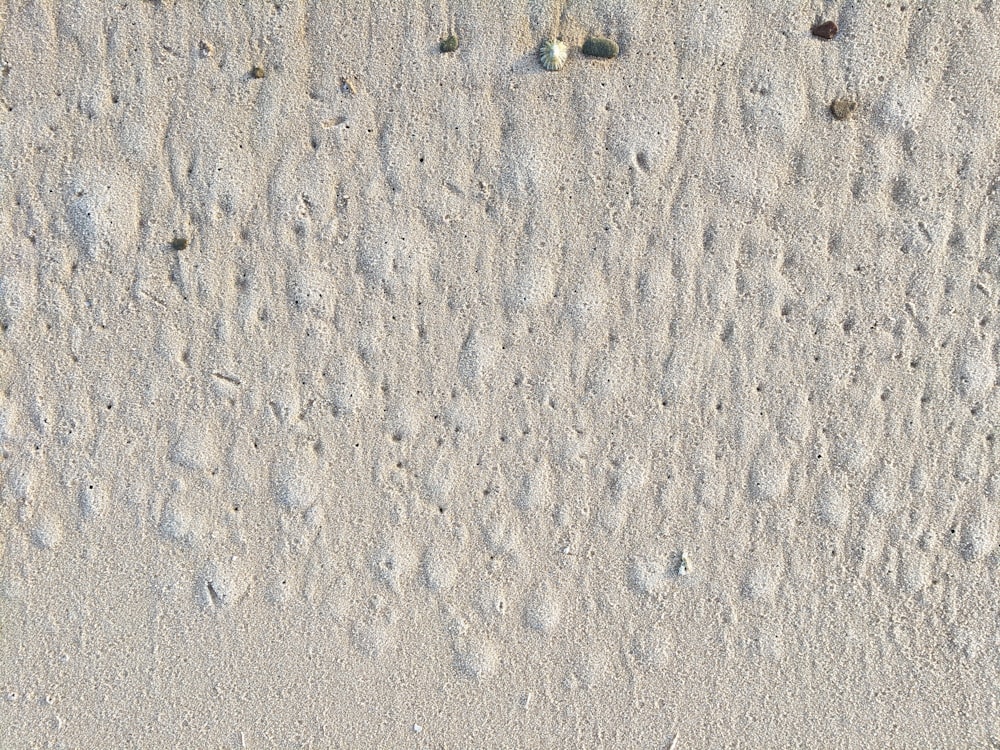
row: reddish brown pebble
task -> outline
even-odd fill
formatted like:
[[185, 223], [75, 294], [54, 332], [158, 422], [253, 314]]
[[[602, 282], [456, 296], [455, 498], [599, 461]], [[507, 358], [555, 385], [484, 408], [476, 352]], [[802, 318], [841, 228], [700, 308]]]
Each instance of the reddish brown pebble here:
[[837, 24], [833, 21], [827, 21], [813, 26], [811, 32], [814, 36], [825, 39], [831, 39], [835, 37], [839, 30]]

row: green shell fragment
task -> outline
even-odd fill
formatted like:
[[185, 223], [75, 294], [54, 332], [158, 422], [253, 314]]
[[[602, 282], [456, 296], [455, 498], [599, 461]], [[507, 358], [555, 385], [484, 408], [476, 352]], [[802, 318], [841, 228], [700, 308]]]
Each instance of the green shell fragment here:
[[566, 63], [568, 54], [568, 47], [564, 42], [558, 39], [548, 38], [540, 45], [539, 52], [539, 61], [544, 69], [550, 71], [558, 71], [562, 69]]
[[592, 57], [596, 57], [608, 59], [615, 58], [619, 55], [619, 45], [612, 39], [601, 37], [588, 37], [582, 47], [583, 54]]
[[453, 33], [441, 39], [439, 47], [442, 53], [448, 53], [456, 51], [459, 46], [459, 41], [457, 36]]

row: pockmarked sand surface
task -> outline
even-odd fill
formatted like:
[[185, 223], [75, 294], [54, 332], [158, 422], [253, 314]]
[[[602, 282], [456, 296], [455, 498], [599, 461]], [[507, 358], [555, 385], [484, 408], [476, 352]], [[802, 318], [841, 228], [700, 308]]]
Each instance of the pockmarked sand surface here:
[[[991, 0], [543, 0], [219, 1], [7, 0], [0, 16], [0, 748], [983, 748], [1000, 746], [1000, 665], [998, 391], [1000, 264], [1000, 4]], [[568, 47], [561, 71], [543, 70], [538, 48], [550, 36]], [[618, 44], [618, 57], [584, 57], [581, 47], [592, 34]]]

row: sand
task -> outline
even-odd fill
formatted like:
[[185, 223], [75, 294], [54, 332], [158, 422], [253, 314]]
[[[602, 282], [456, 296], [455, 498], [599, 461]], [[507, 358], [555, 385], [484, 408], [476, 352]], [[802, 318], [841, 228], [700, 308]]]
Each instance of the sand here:
[[[842, 0], [435, 0], [220, 2], [7, 0], [0, 21], [0, 748], [963, 748], [1000, 746], [998, 367], [1000, 3]], [[544, 72], [536, 49], [551, 34], [571, 48], [563, 71]], [[618, 42], [618, 59], [586, 59], [579, 50], [590, 33]], [[809, 32], [826, 19], [840, 26], [829, 41]], [[438, 43], [453, 31], [461, 45], [443, 54]]]

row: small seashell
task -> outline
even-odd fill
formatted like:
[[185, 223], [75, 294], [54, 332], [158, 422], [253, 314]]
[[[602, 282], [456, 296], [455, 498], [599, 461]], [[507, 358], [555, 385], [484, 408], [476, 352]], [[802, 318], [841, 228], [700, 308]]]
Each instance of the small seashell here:
[[678, 576], [685, 576], [691, 573], [691, 565], [686, 551], [681, 551], [677, 573]]
[[583, 54], [592, 57], [597, 57], [609, 59], [618, 57], [619, 51], [619, 46], [614, 40], [602, 37], [588, 37], [582, 47]]
[[543, 68], [549, 71], [558, 71], [562, 69], [566, 62], [568, 54], [568, 49], [565, 43], [557, 39], [550, 39], [544, 41], [541, 45], [539, 51], [539, 59]]
[[441, 39], [439, 47], [441, 53], [448, 53], [456, 51], [459, 46], [459, 41], [457, 36], [453, 32], [447, 36]]

